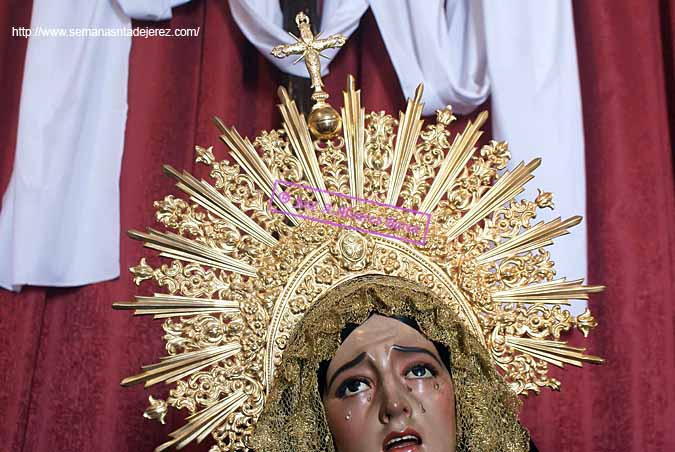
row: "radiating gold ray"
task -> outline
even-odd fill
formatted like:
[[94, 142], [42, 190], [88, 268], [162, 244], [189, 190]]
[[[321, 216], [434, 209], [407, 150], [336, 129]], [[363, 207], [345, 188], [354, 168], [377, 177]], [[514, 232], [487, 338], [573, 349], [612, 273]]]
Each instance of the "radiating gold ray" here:
[[581, 363], [577, 360], [573, 360], [562, 357], [557, 357], [547, 353], [536, 350], [533, 350], [527, 347], [523, 347], [517, 344], [509, 344], [513, 349], [529, 355], [535, 358], [545, 361], [558, 367], [564, 367], [564, 364], [569, 364], [574, 365], [578, 367], [582, 367]]
[[523, 191], [523, 186], [534, 177], [531, 173], [541, 164], [541, 159], [537, 158], [526, 164], [522, 162], [511, 172], [505, 173], [480, 199], [464, 216], [451, 226], [447, 239], [449, 241], [454, 240], [478, 222], [482, 220], [491, 212], [519, 194]]
[[129, 386], [141, 382], [145, 382], [145, 388], [160, 382], [170, 383], [200, 370], [237, 354], [240, 350], [239, 344], [235, 343], [231, 343], [222, 346], [212, 347], [197, 351], [162, 358], [161, 362], [155, 364], [143, 366], [143, 372], [133, 376], [125, 378], [121, 383], [122, 386]]
[[201, 370], [217, 364], [227, 358], [235, 355], [238, 351], [231, 354], [225, 354], [225, 353], [217, 355], [210, 359], [201, 361], [176, 369], [171, 372], [163, 374], [147, 380], [144, 386], [147, 387], [151, 386], [157, 383], [163, 382], [169, 384], [189, 376]]
[[474, 147], [483, 132], [480, 129], [488, 118], [488, 112], [481, 112], [477, 117], [475, 122], [469, 122], [462, 134], [456, 136], [426, 196], [420, 206], [419, 210], [423, 212], [430, 213], [434, 210], [443, 196], [452, 185], [475, 151]]
[[475, 261], [480, 265], [529, 251], [545, 247], [553, 243], [553, 239], [563, 236], [569, 233], [568, 228], [572, 227], [580, 223], [582, 219], [580, 216], [573, 216], [563, 221], [559, 217], [547, 223], [541, 222], [530, 228], [518, 236], [503, 242], [479, 256]]
[[154, 297], [137, 296], [134, 301], [128, 302], [118, 302], [113, 304], [114, 309], [134, 309], [134, 315], [154, 315], [156, 319], [199, 314], [214, 313], [234, 313], [239, 311], [239, 303], [235, 301], [187, 297], [159, 294], [155, 294]]
[[314, 188], [320, 189], [317, 191], [313, 191], [322, 210], [326, 210], [326, 206], [330, 201], [329, 195], [326, 192], [326, 186], [320, 169], [313, 142], [306, 122], [304, 116], [300, 114], [294, 101], [290, 99], [287, 92], [284, 87], [279, 87], [278, 92], [279, 97], [282, 103], [278, 105], [280, 111], [283, 119], [283, 125], [290, 143], [301, 164], [303, 171], [308, 183]]
[[188, 417], [188, 423], [168, 435], [174, 439], [163, 444], [156, 448], [154, 452], [159, 452], [164, 451], [175, 445], [177, 449], [181, 449], [196, 438], [198, 443], [200, 442], [214, 430], [224, 418], [242, 406], [248, 397], [243, 390], [237, 390], [227, 397], [203, 410]]
[[595, 364], [605, 363], [603, 359], [596, 356], [584, 354], [586, 348], [581, 348], [569, 346], [566, 342], [541, 339], [525, 338], [506, 335], [506, 344], [517, 350], [555, 365], [562, 368], [565, 363], [579, 367], [583, 367], [584, 362]]
[[604, 286], [595, 285], [591, 286], [582, 285], [583, 279], [568, 281], [564, 279], [547, 282], [540, 284], [504, 290], [493, 293], [492, 300], [498, 303], [522, 303], [526, 304], [535, 303], [558, 304], [569, 304], [568, 300], [572, 299], [581, 300], [586, 300], [589, 298], [588, 294], [601, 292], [604, 288]]
[[424, 103], [420, 103], [423, 92], [423, 84], [419, 84], [417, 88], [413, 99], [408, 99], [408, 101], [405, 113], [400, 113], [399, 119], [399, 123], [393, 155], [391, 174], [385, 203], [392, 205], [397, 205], [398, 198], [408, 169], [410, 160], [416, 147], [418, 138], [424, 121], [420, 119]]
[[[199, 257], [187, 252], [178, 251], [164, 246], [151, 243], [147, 243], [143, 244], [148, 248], [160, 251], [159, 256], [183, 261], [189, 263], [194, 263], [209, 267], [222, 268], [220, 264], [210, 259]], [[131, 234], [134, 231], [130, 231]]]
[[179, 442], [178, 446], [183, 447], [195, 438], [200, 442], [212, 431], [215, 426], [232, 412], [241, 406], [245, 402], [248, 397], [243, 390], [238, 390], [214, 406], [208, 408], [187, 418], [189, 423], [187, 427], [191, 424], [198, 428], [187, 428], [186, 431], [192, 431], [184, 439]]
[[[163, 356], [159, 358], [160, 362], [141, 366], [142, 370], [146, 371], [156, 369], [160, 367], [165, 366], [167, 362], [176, 363], [189, 361], [194, 362], [197, 360], [211, 357], [222, 351], [221, 346], [210, 346], [205, 348], [173, 355]], [[226, 345], [227, 347], [231, 347], [234, 343]]]
[[[364, 158], [365, 152], [364, 148], [365, 136], [365, 108], [361, 108], [361, 103], [360, 90], [356, 90], [354, 77], [350, 75], [348, 79], [347, 90], [343, 92], [344, 102], [344, 106], [341, 110], [346, 153], [347, 157], [349, 181], [350, 187], [350, 195], [356, 198], [363, 199], [364, 179]], [[357, 199], [352, 199], [351, 203], [354, 207], [357, 203]]]
[[297, 213], [292, 206], [288, 206], [279, 200], [278, 196], [273, 196], [274, 184], [274, 176], [262, 159], [258, 154], [248, 138], [243, 138], [234, 127], [227, 128], [219, 118], [215, 117], [214, 122], [223, 134], [219, 137], [230, 149], [230, 155], [232, 155], [236, 162], [251, 178], [254, 182], [265, 194], [285, 215], [293, 225], [298, 226], [301, 221], [293, 215]]
[[219, 309], [204, 309], [188, 311], [186, 310], [175, 309], [171, 310], [165, 310], [152, 312], [152, 311], [143, 312], [142, 314], [138, 314], [138, 312], [134, 312], [134, 315], [149, 315], [154, 314], [152, 319], [165, 319], [175, 317], [184, 317], [196, 315], [217, 314], [221, 314], [223, 311]]
[[179, 172], [169, 165], [164, 165], [163, 169], [165, 173], [178, 181], [176, 186], [190, 196], [191, 199], [215, 215], [229, 222], [243, 232], [262, 243], [268, 246], [273, 246], [278, 242], [274, 237], [224, 196], [206, 181], [199, 181], [187, 171]]
[[144, 233], [137, 231], [129, 231], [129, 235], [134, 239], [143, 240], [146, 247], [158, 250], [164, 256], [190, 262], [195, 262], [248, 276], [256, 276], [256, 268], [246, 263], [233, 258], [222, 253], [206, 245], [170, 232], [163, 233], [148, 227], [148, 233]]

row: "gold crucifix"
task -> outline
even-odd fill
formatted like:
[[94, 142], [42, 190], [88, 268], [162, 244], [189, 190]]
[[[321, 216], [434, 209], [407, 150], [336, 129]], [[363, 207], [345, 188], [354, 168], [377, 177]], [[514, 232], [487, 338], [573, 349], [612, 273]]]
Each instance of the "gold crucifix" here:
[[294, 64], [304, 59], [311, 81], [311, 85], [315, 92], [311, 97], [316, 101], [324, 100], [328, 98], [328, 94], [323, 91], [323, 84], [320, 72], [321, 68], [320, 62], [321, 52], [329, 48], [340, 48], [345, 44], [346, 40], [344, 36], [337, 34], [324, 39], [319, 39], [320, 33], [314, 36], [311, 30], [309, 18], [305, 13], [301, 12], [296, 15], [295, 21], [300, 31], [300, 38], [288, 32], [297, 42], [293, 44], [275, 46], [272, 50], [272, 55], [278, 58], [284, 58], [290, 55], [301, 55], [294, 63]]
[[337, 34], [321, 40], [319, 32], [315, 37], [311, 30], [309, 18], [305, 13], [301, 12], [296, 15], [295, 21], [300, 31], [300, 39], [289, 32], [297, 43], [274, 46], [271, 53], [278, 58], [284, 58], [290, 55], [301, 55], [294, 64], [304, 59], [314, 92], [311, 98], [316, 102], [308, 118], [308, 124], [313, 134], [320, 138], [329, 138], [335, 136], [341, 127], [341, 120], [339, 115], [326, 101], [329, 96], [323, 89], [324, 85], [320, 74], [321, 68], [320, 59], [322, 51], [331, 48], [341, 48], [347, 40], [344, 36]]

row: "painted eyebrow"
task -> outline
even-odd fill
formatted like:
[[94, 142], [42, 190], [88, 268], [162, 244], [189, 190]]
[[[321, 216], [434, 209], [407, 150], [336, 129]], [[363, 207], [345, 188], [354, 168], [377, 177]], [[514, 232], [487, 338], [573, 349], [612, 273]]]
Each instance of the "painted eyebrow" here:
[[330, 388], [338, 375], [343, 372], [357, 365], [365, 359], [367, 353], [363, 352], [358, 355], [352, 360], [348, 362], [339, 368], [334, 374], [331, 378], [326, 388]]
[[392, 347], [392, 349], [405, 353], [420, 353], [428, 355], [434, 359], [439, 365], [443, 366], [439, 359], [429, 350], [425, 348], [417, 347], [413, 347], [394, 344]]

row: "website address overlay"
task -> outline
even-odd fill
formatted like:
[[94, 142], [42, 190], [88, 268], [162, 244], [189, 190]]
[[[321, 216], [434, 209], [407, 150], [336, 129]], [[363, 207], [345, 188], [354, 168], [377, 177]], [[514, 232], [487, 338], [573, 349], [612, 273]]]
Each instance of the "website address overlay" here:
[[143, 38], [158, 37], [198, 37], [200, 32], [200, 27], [192, 28], [176, 28], [172, 29], [151, 27], [115, 28], [104, 27], [100, 28], [83, 28], [35, 27], [31, 28], [25, 27], [12, 27], [12, 37], [20, 37], [27, 38], [34, 37], [57, 38], [103, 38], [126, 37], [139, 37]]

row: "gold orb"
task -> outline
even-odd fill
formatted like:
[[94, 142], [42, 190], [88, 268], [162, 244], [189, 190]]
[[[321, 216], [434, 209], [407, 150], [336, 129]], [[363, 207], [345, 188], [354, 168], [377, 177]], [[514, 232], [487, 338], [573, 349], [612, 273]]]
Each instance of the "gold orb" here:
[[314, 108], [308, 116], [308, 125], [311, 132], [316, 138], [323, 139], [328, 139], [333, 137], [338, 134], [341, 129], [341, 117], [334, 108], [327, 104]]

